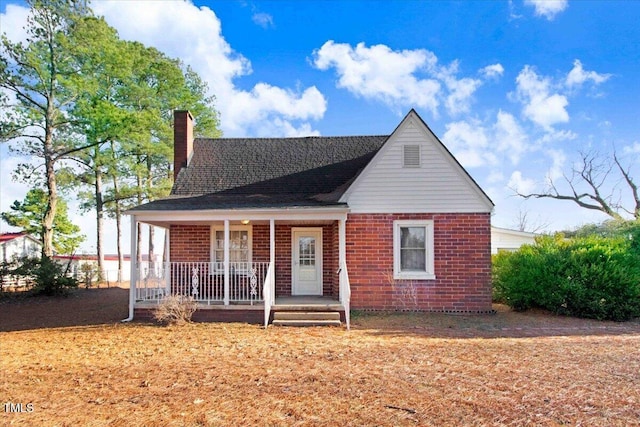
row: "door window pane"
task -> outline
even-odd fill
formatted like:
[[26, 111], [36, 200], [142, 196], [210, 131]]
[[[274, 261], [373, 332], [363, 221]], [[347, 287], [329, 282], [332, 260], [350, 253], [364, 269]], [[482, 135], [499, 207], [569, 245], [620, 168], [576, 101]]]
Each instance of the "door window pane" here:
[[299, 247], [299, 264], [302, 266], [315, 266], [315, 244], [316, 242], [314, 237], [300, 237], [298, 241]]

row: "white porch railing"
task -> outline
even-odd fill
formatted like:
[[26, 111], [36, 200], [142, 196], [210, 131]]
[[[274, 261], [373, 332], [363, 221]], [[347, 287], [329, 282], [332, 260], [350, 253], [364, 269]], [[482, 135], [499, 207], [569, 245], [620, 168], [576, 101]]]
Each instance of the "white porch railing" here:
[[274, 275], [273, 264], [270, 263], [267, 270], [266, 278], [264, 284], [263, 292], [264, 302], [264, 325], [266, 329], [269, 323], [270, 315], [271, 308], [274, 302], [275, 292], [275, 284]]
[[[147, 268], [136, 268], [135, 295], [135, 301], [158, 301], [168, 295], [180, 295], [193, 297], [197, 302], [210, 304], [224, 302], [224, 263], [200, 262], [167, 262], [162, 269], [151, 271]], [[263, 301], [263, 288], [267, 275], [269, 263], [265, 262], [231, 262], [229, 270], [229, 301], [236, 303], [251, 303]]]
[[350, 328], [350, 302], [351, 292], [348, 272], [347, 268], [346, 263], [342, 263], [340, 267], [339, 282], [339, 287], [340, 301], [344, 308], [345, 312], [345, 321], [347, 330], [351, 329]]

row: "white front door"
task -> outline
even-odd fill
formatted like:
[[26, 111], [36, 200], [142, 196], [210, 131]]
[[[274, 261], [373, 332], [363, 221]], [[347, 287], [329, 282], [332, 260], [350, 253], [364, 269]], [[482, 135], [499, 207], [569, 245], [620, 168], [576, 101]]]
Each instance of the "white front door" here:
[[292, 295], [323, 295], [322, 282], [322, 228], [292, 228]]

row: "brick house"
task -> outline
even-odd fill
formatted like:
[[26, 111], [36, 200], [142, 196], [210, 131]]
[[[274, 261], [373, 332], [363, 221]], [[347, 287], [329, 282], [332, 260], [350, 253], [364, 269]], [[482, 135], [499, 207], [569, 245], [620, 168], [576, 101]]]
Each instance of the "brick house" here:
[[490, 220], [493, 203], [413, 109], [389, 136], [211, 139], [193, 138], [193, 119], [188, 111], [175, 111], [174, 184], [170, 197], [138, 206], [128, 212], [132, 219], [132, 256], [135, 260], [135, 225], [140, 222], [165, 227], [169, 256], [161, 277], [149, 277], [133, 268], [129, 317], [142, 316], [164, 294], [190, 295], [200, 302], [199, 319], [263, 322], [267, 325], [280, 310], [307, 311], [313, 306], [338, 312], [349, 327], [349, 310], [411, 310], [464, 313], [481, 313], [491, 311], [490, 258], [491, 243]]

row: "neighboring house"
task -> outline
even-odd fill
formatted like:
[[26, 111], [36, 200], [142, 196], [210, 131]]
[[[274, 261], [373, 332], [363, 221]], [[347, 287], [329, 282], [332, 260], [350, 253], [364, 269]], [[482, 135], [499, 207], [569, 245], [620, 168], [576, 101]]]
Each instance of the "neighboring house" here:
[[491, 253], [496, 254], [502, 251], [515, 251], [525, 244], [534, 244], [537, 234], [533, 233], [508, 229], [495, 227], [491, 226]]
[[189, 295], [201, 302], [200, 319], [270, 322], [272, 310], [310, 310], [315, 303], [340, 311], [348, 326], [349, 310], [415, 310], [460, 313], [483, 313], [491, 311], [491, 247], [490, 216], [494, 204], [413, 109], [390, 135], [280, 138], [193, 139], [192, 117], [188, 111], [175, 111], [174, 184], [170, 197], [138, 206], [127, 212], [132, 218], [132, 252], [135, 256], [138, 222], [166, 228], [169, 251], [163, 277], [155, 280], [135, 272], [131, 287], [130, 316], [146, 316], [163, 293]]
[[0, 262], [7, 263], [12, 262], [18, 258], [28, 256], [40, 256], [42, 249], [42, 245], [38, 239], [24, 232], [18, 232], [16, 233], [4, 233], [0, 235]]
[[[4, 233], [0, 235], [0, 263], [6, 266], [13, 263], [20, 258], [25, 257], [38, 257], [41, 255], [42, 245], [38, 239], [24, 232], [18, 232], [16, 233]], [[16, 276], [6, 275], [3, 273], [0, 279], [1, 288], [8, 288], [18, 286], [26, 286], [27, 282]]]

